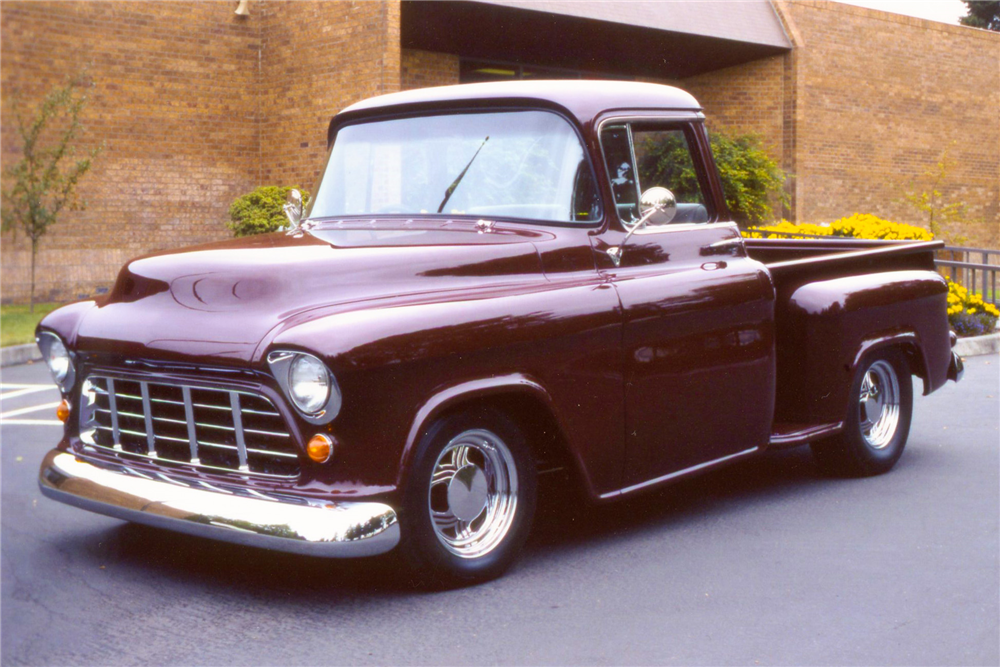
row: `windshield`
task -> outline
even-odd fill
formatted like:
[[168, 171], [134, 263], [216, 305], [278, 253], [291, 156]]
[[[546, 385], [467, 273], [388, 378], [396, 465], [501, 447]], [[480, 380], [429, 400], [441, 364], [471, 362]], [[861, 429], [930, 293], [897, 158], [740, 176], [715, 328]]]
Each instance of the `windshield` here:
[[592, 173], [578, 136], [566, 120], [553, 113], [538, 111], [454, 114], [395, 119], [350, 125], [339, 130], [320, 186], [310, 212], [310, 218], [364, 215], [467, 215], [481, 217], [505, 217], [583, 224], [600, 219], [600, 207]]

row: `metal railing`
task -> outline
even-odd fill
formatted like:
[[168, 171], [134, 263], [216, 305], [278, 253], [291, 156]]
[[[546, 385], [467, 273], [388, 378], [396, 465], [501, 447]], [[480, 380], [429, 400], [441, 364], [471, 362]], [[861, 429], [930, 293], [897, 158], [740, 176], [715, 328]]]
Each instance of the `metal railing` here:
[[995, 305], [1000, 304], [1000, 296], [997, 291], [998, 280], [997, 275], [1000, 270], [1000, 250], [993, 250], [960, 246], [945, 246], [938, 254], [935, 263], [943, 275], [974, 293], [978, 292], [985, 301]]

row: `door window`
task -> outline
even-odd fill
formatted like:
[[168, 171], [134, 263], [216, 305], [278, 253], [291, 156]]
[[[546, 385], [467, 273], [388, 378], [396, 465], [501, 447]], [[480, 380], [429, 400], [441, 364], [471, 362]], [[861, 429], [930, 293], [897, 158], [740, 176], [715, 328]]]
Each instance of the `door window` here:
[[620, 220], [629, 226], [640, 218], [638, 201], [641, 193], [652, 187], [665, 187], [673, 193], [677, 203], [677, 212], [671, 223], [703, 223], [709, 221], [710, 216], [686, 132], [680, 127], [668, 127], [639, 124], [623, 124], [604, 127], [601, 136], [605, 159]]

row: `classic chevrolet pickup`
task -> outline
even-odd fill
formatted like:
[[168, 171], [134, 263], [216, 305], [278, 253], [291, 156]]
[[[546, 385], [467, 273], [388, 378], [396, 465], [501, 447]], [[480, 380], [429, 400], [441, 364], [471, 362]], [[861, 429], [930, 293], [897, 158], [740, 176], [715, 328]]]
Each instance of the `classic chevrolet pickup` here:
[[329, 156], [308, 211], [288, 203], [289, 231], [161, 253], [128, 262], [107, 297], [62, 307], [41, 321], [36, 338], [65, 399], [59, 410], [66, 434], [40, 466], [40, 490], [52, 499], [127, 520], [254, 546], [337, 558], [396, 551], [427, 579], [461, 584], [497, 576], [512, 563], [530, 531], [539, 473], [564, 468], [593, 502], [614, 500], [774, 448], [810, 444], [820, 469], [853, 476], [888, 472], [904, 450], [911, 415], [913, 374], [928, 393], [963, 374], [946, 317], [946, 284], [933, 270], [935, 243], [745, 239], [730, 220], [697, 100], [677, 89], [639, 82], [543, 82], [449, 86], [387, 95], [357, 103], [332, 118]]

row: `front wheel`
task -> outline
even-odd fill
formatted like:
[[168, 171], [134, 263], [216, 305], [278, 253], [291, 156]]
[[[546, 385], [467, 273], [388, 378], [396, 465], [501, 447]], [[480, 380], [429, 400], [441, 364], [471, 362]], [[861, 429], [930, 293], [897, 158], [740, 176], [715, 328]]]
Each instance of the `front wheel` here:
[[404, 494], [401, 550], [416, 579], [434, 585], [460, 585], [484, 581], [500, 575], [514, 562], [528, 535], [534, 512], [537, 492], [535, 465], [531, 450], [518, 426], [505, 415], [493, 409], [483, 408], [447, 416], [435, 423], [419, 444]]
[[893, 348], [876, 351], [865, 357], [859, 365], [852, 383], [847, 413], [842, 432], [832, 438], [812, 444], [812, 449], [820, 468], [827, 473], [852, 476], [869, 476], [885, 473], [893, 467], [903, 452], [908, 435], [912, 413], [912, 386], [908, 364], [901, 353]]

